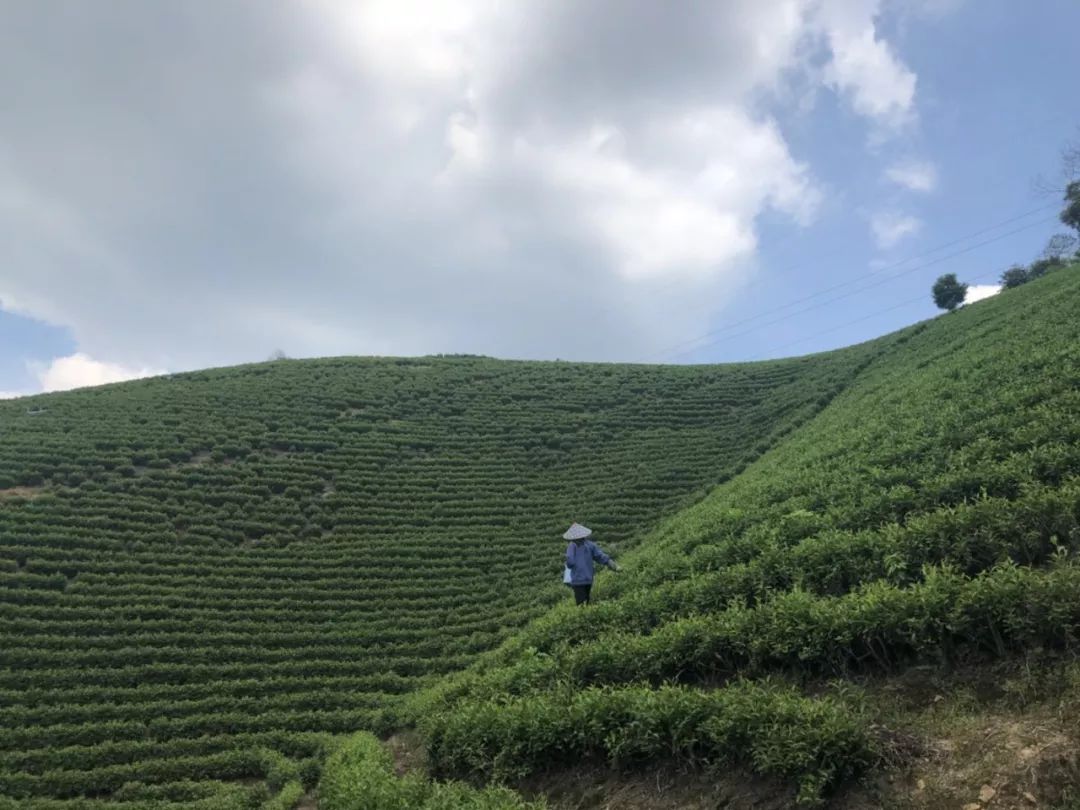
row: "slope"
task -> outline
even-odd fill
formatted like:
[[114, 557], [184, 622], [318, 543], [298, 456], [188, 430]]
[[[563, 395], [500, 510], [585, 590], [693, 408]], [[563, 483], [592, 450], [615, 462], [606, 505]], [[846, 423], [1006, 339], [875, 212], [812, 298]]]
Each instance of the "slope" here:
[[[867, 771], [900, 761], [921, 745], [917, 719], [901, 712], [884, 725], [885, 702], [860, 700], [851, 683], [876, 684], [917, 664], [939, 676], [1020, 656], [1031, 667], [1051, 664], [1080, 640], [1080, 390], [1080, 274], [1075, 266], [965, 309], [906, 330], [826, 409], [738, 476], [662, 525], [624, 561], [625, 576], [605, 584], [600, 604], [586, 611], [559, 605], [476, 665], [412, 700], [412, 718], [423, 730], [430, 766], [437, 775], [516, 781], [568, 764], [606, 763], [628, 771], [658, 765], [732, 767], [792, 784], [791, 802], [813, 804]], [[1054, 705], [1063, 729], [1077, 728], [1080, 688]], [[1035, 802], [1080, 796], [1080, 772], [1070, 772], [1074, 781]]]
[[470, 357], [283, 361], [187, 374], [0, 403], [0, 798], [1, 806], [139, 806], [232, 807], [279, 801], [314, 782], [334, 733], [391, 727], [400, 697], [464, 666], [561, 597], [559, 534], [570, 519], [589, 520], [611, 545], [627, 551], [652, 523], [729, 477], [827, 404], [891, 341], [887, 339], [829, 355], [768, 363], [695, 368], [506, 362]]

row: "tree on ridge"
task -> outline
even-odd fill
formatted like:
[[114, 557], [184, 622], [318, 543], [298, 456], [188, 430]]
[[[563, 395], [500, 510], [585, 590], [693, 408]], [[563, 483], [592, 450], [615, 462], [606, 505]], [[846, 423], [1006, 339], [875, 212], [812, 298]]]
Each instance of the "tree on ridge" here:
[[934, 302], [939, 308], [951, 311], [964, 302], [968, 288], [967, 284], [959, 282], [955, 274], [949, 273], [939, 277], [933, 286], [932, 291]]

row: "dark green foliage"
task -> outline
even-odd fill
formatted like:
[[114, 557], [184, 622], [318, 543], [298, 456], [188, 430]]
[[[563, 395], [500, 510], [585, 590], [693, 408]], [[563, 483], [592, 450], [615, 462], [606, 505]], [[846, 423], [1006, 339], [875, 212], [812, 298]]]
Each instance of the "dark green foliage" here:
[[1069, 259], [1075, 252], [1080, 244], [1078, 237], [1071, 234], [1054, 234], [1048, 241], [1043, 253], [1043, 258], [1057, 259], [1063, 262]]
[[950, 273], [943, 275], [938, 278], [932, 288], [932, 294], [935, 305], [942, 309], [952, 311], [964, 302], [967, 290], [967, 284], [959, 282], [955, 274]]
[[609, 634], [596, 641], [562, 651], [556, 676], [580, 683], [614, 683], [706, 680], [780, 670], [827, 675], [845, 675], [865, 669], [889, 670], [909, 661], [970, 652], [1001, 656], [1030, 646], [1065, 650], [1080, 641], [1080, 569], [1070, 566], [1046, 573], [1037, 569], [1007, 565], [968, 579], [948, 569], [926, 569], [924, 581], [904, 589], [879, 580], [839, 597], [819, 597], [800, 590], [788, 591], [754, 607], [732, 606], [717, 614], [672, 620], [649, 634]]
[[824, 789], [867, 768], [877, 756], [863, 721], [842, 704], [830, 699], [809, 699], [784, 686], [741, 682], [709, 693], [676, 687], [564, 690], [502, 701], [484, 700], [459, 704], [449, 714], [432, 716], [425, 723], [431, 763], [436, 772], [463, 774], [495, 779], [518, 778], [542, 769], [600, 760], [625, 769], [643, 761], [671, 759], [701, 764], [745, 766], [761, 774], [791, 778], [799, 783], [799, 803], [816, 804]]
[[93, 798], [62, 799], [30, 798], [12, 799], [0, 797], [0, 810], [291, 810], [292, 805], [283, 805], [277, 800], [281, 798], [289, 799], [289, 795], [284, 791], [276, 797], [269, 796], [267, 789], [261, 785], [247, 786], [217, 781], [199, 781], [181, 780], [164, 785], [150, 785], [136, 782], [125, 784], [109, 798]]
[[1075, 181], [1068, 184], [1065, 195], [1065, 200], [1066, 206], [1062, 212], [1060, 217], [1062, 222], [1066, 225], [1075, 229], [1080, 233], [1080, 181]]
[[478, 790], [463, 784], [431, 782], [414, 773], [400, 778], [394, 775], [391, 757], [379, 741], [369, 733], [361, 732], [344, 742], [329, 759], [319, 791], [319, 805], [322, 810], [543, 810], [544, 802], [526, 802], [508, 790], [495, 787]]
[[1065, 261], [1058, 257], [1048, 257], [1035, 260], [1029, 267], [1027, 272], [1028, 280], [1032, 280], [1040, 278], [1050, 272], [1061, 267], [1065, 266]]
[[1002, 273], [1000, 280], [1002, 287], [1006, 289], [1014, 288], [1020, 286], [1029, 280], [1028, 269], [1020, 265], [1014, 265]]

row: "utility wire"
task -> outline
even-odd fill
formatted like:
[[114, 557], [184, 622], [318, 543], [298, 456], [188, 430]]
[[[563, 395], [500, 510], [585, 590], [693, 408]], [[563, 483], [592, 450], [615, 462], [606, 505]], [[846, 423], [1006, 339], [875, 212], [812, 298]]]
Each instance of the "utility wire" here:
[[[859, 294], [913, 273], [941, 263], [1034, 227], [1056, 221], [1056, 216], [1028, 224], [946, 255], [907, 269], [854, 290], [825, 300], [772, 320], [761, 323], [733, 334], [721, 335], [713, 340], [701, 341], [726, 330], [719, 328], [689, 341], [685, 341], [650, 357], [660, 356], [678, 358], [707, 347], [714, 346], [751, 333], [765, 327], [780, 323], [790, 318]], [[826, 292], [844, 287], [857, 282], [851, 281], [836, 285], [800, 300], [808, 300]], [[767, 314], [771, 314], [771, 310], [743, 320], [740, 324], [750, 323]], [[683, 351], [676, 350], [691, 344], [696, 344]]]
[[[778, 306], [768, 309], [734, 322], [726, 324], [694, 338], [678, 343], [652, 355], [650, 357], [665, 356], [705, 339], [772, 314], [777, 313], [825, 294], [855, 284], [861, 284], [869, 278], [903, 266], [907, 264], [995, 230], [1057, 206], [1053, 203], [1036, 208], [1019, 215], [970, 233], [951, 241], [872, 271], [858, 278], [847, 280]], [[1002, 235], [997, 238], [1004, 238], [1019, 232], [1022, 228]], [[972, 249], [987, 244], [995, 240], [988, 240], [973, 246]], [[1026, 227], [1033, 227], [1046, 222], [1041, 220]], [[944, 258], [951, 258], [961, 253], [956, 253]], [[921, 269], [929, 264], [910, 269]], [[889, 278], [901, 277], [902, 273]]]
[[[883, 272], [931, 254], [1024, 218], [1038, 212], [1058, 207], [1059, 203], [1052, 203], [1041, 207], [967, 235], [953, 241], [908, 258], [872, 272]], [[1073, 111], [1065, 111], [1053, 115], [1042, 121], [1028, 122], [1004, 131], [1010, 143], [1017, 140], [1016, 136], [1026, 132], [1043, 129], [1064, 119], [1073, 117]], [[662, 295], [675, 288], [685, 286], [685, 279], [675, 278], [654, 288], [650, 293], [655, 296]], [[779, 311], [815, 296], [831, 291], [834, 287], [819, 291], [811, 296], [758, 313], [753, 318]], [[789, 264], [778, 272], [783, 275], [808, 266], [808, 262], [799, 261]], [[778, 245], [785, 245], [796, 237], [791, 234], [765, 247], [765, 251], [769, 252]], [[658, 357], [690, 343], [700, 340], [702, 336], [649, 356]], [[751, 319], [744, 319], [726, 325], [707, 334], [711, 335], [740, 325]], [[757, 287], [765, 280], [761, 275], [747, 284], [742, 289]], [[984, 191], [1001, 187], [1005, 182], [1003, 180], [983, 186]], [[817, 255], [816, 262], [840, 252], [834, 251], [829, 253]], [[601, 310], [618, 311], [615, 305], [601, 306]], [[855, 283], [862, 279], [856, 279], [844, 283]], [[1006, 150], [1000, 149], [1001, 156], [1006, 155]], [[708, 302], [703, 302], [703, 306], [708, 306]]]
[[[910, 306], [916, 303], [924, 302], [928, 299], [925, 293], [919, 296], [840, 325], [829, 328], [808, 336], [801, 337], [774, 348], [775, 351], [780, 351], [803, 342], [814, 339], [899, 309]], [[971, 278], [972, 281], [980, 281], [996, 275], [995, 271]]]

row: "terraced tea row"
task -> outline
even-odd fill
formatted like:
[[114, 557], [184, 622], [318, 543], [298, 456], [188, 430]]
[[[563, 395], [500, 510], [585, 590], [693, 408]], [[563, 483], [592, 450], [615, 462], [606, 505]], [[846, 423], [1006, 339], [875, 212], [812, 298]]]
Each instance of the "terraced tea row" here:
[[481, 358], [291, 361], [209, 371], [0, 404], [0, 795], [45, 807], [57, 800], [135, 802], [283, 802], [286, 792], [236, 794], [211, 782], [267, 778], [267, 750], [291, 759], [309, 787], [323, 752], [310, 735], [392, 727], [403, 697], [491, 649], [561, 595], [559, 534], [569, 519], [586, 519], [625, 553], [651, 524], [730, 476], [829, 402], [889, 344], [889, 340], [818, 358], [703, 369], [500, 362]]
[[[1076, 649], [1080, 635], [1080, 267], [1070, 269], [901, 334], [886, 359], [872, 365], [822, 412], [734, 479], [664, 524], [626, 561], [627, 575], [605, 586], [602, 603], [586, 612], [559, 605], [464, 673], [452, 676], [407, 701], [405, 715], [426, 729], [429, 750], [445, 773], [529, 774], [557, 755], [555, 739], [569, 739], [582, 722], [604, 731], [578, 747], [618, 763], [626, 749], [647, 760], [730, 762], [731, 753], [709, 741], [714, 722], [727, 729], [724, 706], [750, 688], [742, 679], [789, 678], [819, 695], [831, 677], [892, 671], [913, 663], [953, 664]], [[800, 801], [818, 803], [822, 789], [871, 765], [879, 755], [867, 719], [816, 742], [809, 718], [778, 729], [765, 702], [748, 707], [741, 723], [768, 727], [778, 746], [792, 740], [805, 757], [784, 774], [800, 784]], [[653, 722], [647, 710], [612, 708], [651, 702], [712, 706]], [[671, 681], [720, 687], [712, 692], [656, 690]], [[739, 738], [734, 750], [759, 768], [750, 740]], [[575, 697], [593, 688], [584, 718]], [[662, 742], [685, 732], [688, 742], [667, 749]], [[611, 713], [636, 726], [626, 737]], [[815, 717], [815, 698], [797, 697]]]

